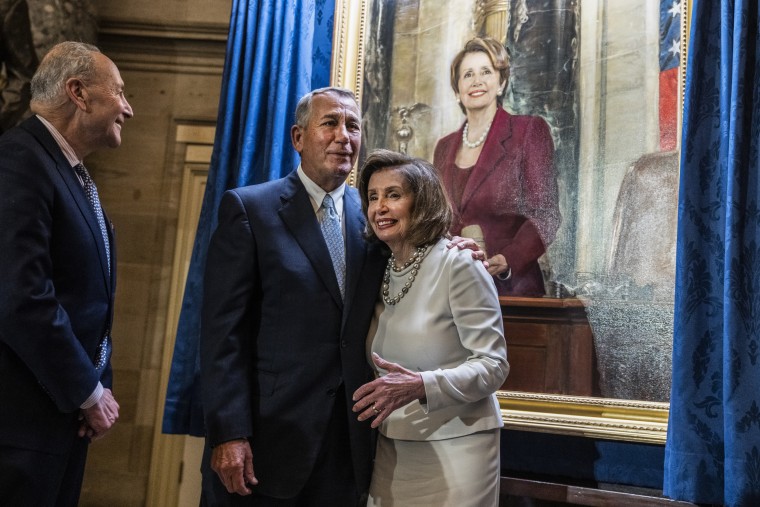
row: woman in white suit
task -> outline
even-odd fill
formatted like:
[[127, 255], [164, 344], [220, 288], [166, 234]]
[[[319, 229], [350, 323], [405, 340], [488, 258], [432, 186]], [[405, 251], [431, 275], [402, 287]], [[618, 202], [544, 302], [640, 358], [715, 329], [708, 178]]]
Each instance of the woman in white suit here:
[[503, 383], [509, 370], [500, 308], [494, 282], [481, 262], [474, 262], [469, 252], [447, 247], [447, 235], [453, 214], [437, 172], [429, 162], [386, 150], [377, 150], [370, 155], [361, 170], [359, 185], [369, 241], [383, 241], [391, 252], [367, 342], [368, 358], [379, 377], [358, 389], [353, 397], [359, 420], [373, 419], [372, 426], [379, 428], [378, 447], [369, 495], [368, 506], [494, 506], [498, 505], [500, 412], [494, 393]]

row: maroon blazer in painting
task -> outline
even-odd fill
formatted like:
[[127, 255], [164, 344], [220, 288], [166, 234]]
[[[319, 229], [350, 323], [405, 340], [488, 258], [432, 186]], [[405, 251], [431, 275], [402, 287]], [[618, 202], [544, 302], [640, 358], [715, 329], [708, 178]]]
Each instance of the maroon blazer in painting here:
[[[467, 225], [479, 225], [482, 229], [488, 257], [501, 253], [506, 259], [512, 271], [511, 279], [504, 281], [495, 279], [500, 295], [539, 296], [545, 293], [541, 271], [537, 261], [554, 238], [561, 219], [559, 208], [556, 176], [553, 162], [554, 146], [548, 126], [542, 118], [535, 116], [514, 116], [499, 107], [477, 163], [473, 167], [462, 192], [459, 207], [454, 203], [454, 222], [450, 233], [458, 235]], [[456, 153], [461, 144], [463, 127], [440, 139], [434, 153], [434, 164], [441, 173], [447, 192], [453, 196], [457, 194], [455, 172], [460, 170], [455, 164]]]

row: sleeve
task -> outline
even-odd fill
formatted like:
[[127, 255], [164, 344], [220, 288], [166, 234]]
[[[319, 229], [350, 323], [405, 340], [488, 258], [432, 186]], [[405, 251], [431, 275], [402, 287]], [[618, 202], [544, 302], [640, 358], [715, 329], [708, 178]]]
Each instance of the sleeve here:
[[550, 131], [547, 124], [541, 117], [530, 117], [526, 126], [521, 180], [523, 185], [522, 192], [523, 199], [520, 212], [527, 218], [515, 235], [513, 240], [504, 247], [501, 251], [515, 273], [519, 273], [544, 253], [554, 239], [561, 220], [556, 176], [554, 164], [554, 147]]
[[426, 403], [422, 406], [426, 412], [458, 404], [475, 402], [492, 394], [501, 387], [509, 371], [501, 310], [496, 290], [491, 277], [480, 262], [475, 262], [467, 255], [455, 255], [451, 266], [449, 285], [449, 303], [461, 345], [469, 353], [464, 361], [454, 367], [421, 372], [426, 392]]
[[444, 163], [445, 142], [443, 137], [437, 141], [434, 149], [433, 164], [438, 170], [440, 173], [441, 169], [441, 165]]
[[251, 436], [252, 430], [250, 379], [253, 366], [251, 353], [254, 288], [258, 277], [255, 268], [257, 255], [250, 223], [239, 195], [233, 191], [227, 191], [222, 198], [219, 211], [219, 222], [210, 242], [205, 270], [200, 343], [200, 370], [201, 392], [207, 435], [212, 446], [231, 440]]
[[0, 200], [0, 305], [0, 343], [10, 349], [31, 373], [61, 412], [74, 412], [95, 390], [99, 379], [91, 359], [75, 334], [69, 315], [62, 305], [54, 283], [54, 268], [51, 253], [53, 238], [55, 193], [50, 180], [40, 175], [44, 174], [44, 164], [27, 148], [9, 142], [0, 147], [0, 192], [4, 196]]

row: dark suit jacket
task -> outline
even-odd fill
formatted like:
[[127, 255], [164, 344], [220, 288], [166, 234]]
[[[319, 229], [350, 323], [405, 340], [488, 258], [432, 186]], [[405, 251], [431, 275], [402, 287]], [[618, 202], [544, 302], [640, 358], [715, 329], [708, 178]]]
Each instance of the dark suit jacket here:
[[345, 304], [341, 298], [330, 257], [306, 190], [295, 171], [283, 179], [225, 192], [220, 206], [218, 227], [211, 241], [206, 268], [201, 340], [201, 384], [208, 443], [213, 446], [240, 437], [250, 437], [260, 494], [276, 497], [290, 497], [302, 488], [312, 469], [338, 392], [346, 397], [350, 442], [358, 491], [367, 491], [371, 470], [372, 438], [368, 424], [359, 422], [350, 410], [353, 391], [372, 378], [365, 352], [366, 337], [386, 258], [379, 249], [368, 245], [362, 239], [363, 222], [358, 194], [355, 188], [347, 187], [344, 199], [347, 266]]
[[[76, 175], [50, 133], [35, 116], [0, 137], [0, 304], [0, 443], [57, 453], [66, 452], [77, 432], [79, 407], [91, 394], [100, 379], [106, 388], [111, 386], [110, 364], [100, 376], [93, 366], [98, 343], [111, 328], [115, 273], [115, 267], [109, 276], [105, 248], [97, 221]], [[114, 248], [110, 256], [115, 266]]]
[[[459, 207], [454, 202], [454, 222], [451, 230], [452, 234], [460, 234], [463, 227], [475, 224], [482, 228], [488, 257], [502, 253], [512, 269], [512, 278], [506, 281], [496, 280], [500, 295], [541, 295], [545, 293], [542, 274], [537, 260], [553, 240], [560, 223], [560, 216], [556, 175], [553, 161], [554, 147], [548, 126], [542, 118], [534, 116], [514, 116], [499, 108], [476, 165], [472, 167], [471, 173], [463, 190]], [[461, 144], [463, 127], [439, 140], [434, 153], [434, 164], [441, 173], [444, 184], [450, 195], [456, 195], [456, 153]]]

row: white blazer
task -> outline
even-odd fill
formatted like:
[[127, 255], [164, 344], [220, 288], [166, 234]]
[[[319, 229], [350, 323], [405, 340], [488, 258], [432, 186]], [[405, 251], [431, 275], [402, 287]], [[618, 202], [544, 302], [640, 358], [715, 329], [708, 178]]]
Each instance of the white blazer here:
[[[503, 383], [509, 371], [501, 310], [493, 280], [481, 263], [472, 259], [470, 250], [446, 249], [447, 240], [441, 239], [430, 248], [408, 293], [394, 306], [387, 305], [379, 298], [368, 337], [368, 361], [373, 365], [369, 352], [375, 352], [385, 359], [421, 373], [426, 393], [426, 404], [415, 401], [393, 412], [380, 426], [381, 433], [389, 438], [407, 440], [436, 440], [450, 438], [504, 426], [494, 393]], [[409, 277], [410, 267], [400, 272], [391, 271], [390, 294], [396, 295]]]

